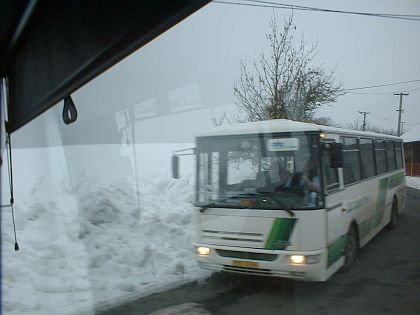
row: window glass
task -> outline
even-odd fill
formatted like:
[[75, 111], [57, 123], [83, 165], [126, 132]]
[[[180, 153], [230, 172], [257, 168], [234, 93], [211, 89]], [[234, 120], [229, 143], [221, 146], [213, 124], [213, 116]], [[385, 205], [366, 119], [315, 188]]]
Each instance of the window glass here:
[[396, 168], [396, 162], [394, 148], [394, 142], [390, 141], [387, 141], [386, 144], [387, 159], [388, 171], [395, 170]]
[[376, 158], [377, 174], [381, 174], [386, 172], [387, 170], [386, 156], [385, 147], [385, 141], [383, 140], [377, 140], [375, 143], [375, 154]]
[[209, 186], [209, 167], [208, 160], [209, 154], [207, 153], [200, 153], [198, 159], [199, 159], [198, 166], [199, 169], [198, 174], [198, 182], [197, 197], [199, 201], [203, 202], [208, 199], [207, 194], [207, 193]]
[[[248, 154], [248, 152], [236, 151], [229, 151], [227, 155], [228, 155], [227, 174], [227, 184], [229, 185], [238, 184], [244, 181], [249, 180], [255, 180], [257, 176], [258, 172], [258, 160], [252, 154]], [[273, 169], [278, 170], [278, 163], [273, 164]], [[272, 172], [278, 177], [278, 172]], [[218, 152], [211, 152], [214, 154], [218, 154]]]
[[343, 145], [343, 167], [344, 183], [347, 185], [361, 180], [360, 156], [360, 151], [358, 147], [358, 139], [354, 138], [344, 138]]
[[396, 142], [395, 145], [395, 149], [396, 163], [397, 169], [401, 169], [403, 166], [402, 149], [402, 143], [400, 142]]
[[[197, 147], [199, 152], [199, 179], [197, 187], [197, 200], [198, 206], [211, 202], [217, 207], [240, 207], [260, 209], [281, 209], [285, 208], [304, 209], [322, 207], [322, 192], [317, 140], [317, 136], [302, 134], [283, 133], [278, 135], [266, 134], [255, 134], [240, 136], [228, 136], [197, 139]], [[338, 185], [336, 169], [329, 178]], [[210, 155], [212, 161], [208, 161]]]
[[374, 176], [375, 176], [375, 166], [374, 153], [373, 140], [369, 139], [360, 139], [360, 144], [361, 162], [362, 178], [368, 178]]
[[200, 202], [209, 202], [212, 200], [218, 199], [219, 195], [219, 186], [220, 182], [219, 177], [219, 173], [220, 157], [219, 152], [200, 152], [198, 156], [198, 171], [197, 194], [197, 200]]
[[323, 164], [324, 174], [325, 180], [326, 190], [329, 191], [333, 190], [339, 187], [338, 173], [338, 169], [334, 168], [331, 168], [330, 163], [330, 156], [329, 150], [324, 150], [323, 153]]
[[211, 178], [211, 184], [210, 182], [211, 188], [211, 192], [210, 192], [212, 201], [213, 200], [218, 199], [219, 187], [219, 163], [220, 165], [219, 158], [219, 152], [212, 152], [211, 155]]

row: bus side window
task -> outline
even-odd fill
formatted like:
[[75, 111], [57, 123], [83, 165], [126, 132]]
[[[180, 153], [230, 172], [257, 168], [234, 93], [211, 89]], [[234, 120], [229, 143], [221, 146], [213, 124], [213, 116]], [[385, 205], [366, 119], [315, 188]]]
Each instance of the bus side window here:
[[376, 140], [375, 145], [376, 167], [377, 165], [377, 174], [381, 174], [386, 172], [387, 170], [386, 156], [385, 147], [385, 141], [383, 140]]
[[401, 169], [403, 167], [402, 150], [402, 143], [400, 142], [396, 142], [395, 145], [395, 149], [396, 159], [397, 169]]
[[350, 138], [344, 137], [343, 140], [343, 167], [344, 183], [345, 185], [360, 181], [361, 179], [360, 152], [358, 144], [358, 139], [354, 138]]
[[387, 159], [388, 171], [391, 171], [396, 169], [396, 163], [394, 147], [394, 142], [392, 141], [386, 141], [386, 147]]
[[322, 156], [325, 181], [326, 191], [328, 192], [333, 190], [339, 188], [338, 172], [338, 168], [331, 168], [330, 161], [330, 157], [329, 150], [323, 150], [323, 158]]
[[359, 141], [361, 157], [362, 177], [364, 179], [369, 178], [375, 176], [375, 164], [374, 153], [373, 140], [371, 139], [363, 139], [363, 138], [359, 140]]

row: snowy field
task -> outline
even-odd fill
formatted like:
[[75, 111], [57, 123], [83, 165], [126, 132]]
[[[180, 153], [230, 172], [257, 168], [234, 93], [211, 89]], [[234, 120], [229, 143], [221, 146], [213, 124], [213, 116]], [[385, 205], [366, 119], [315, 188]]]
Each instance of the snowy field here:
[[[187, 144], [151, 145], [137, 145], [135, 150], [119, 145], [62, 147], [38, 149], [20, 149], [14, 151], [15, 209], [17, 234], [20, 252], [13, 251], [13, 230], [10, 209], [2, 208], [2, 314], [91, 314], [101, 309], [146, 295], [193, 280], [206, 278], [210, 274], [198, 268], [194, 260], [192, 248], [192, 237], [193, 159], [182, 160], [182, 180], [175, 180], [170, 177], [170, 157], [173, 150], [192, 146]], [[7, 180], [3, 171], [2, 190], [3, 200], [8, 200]]]

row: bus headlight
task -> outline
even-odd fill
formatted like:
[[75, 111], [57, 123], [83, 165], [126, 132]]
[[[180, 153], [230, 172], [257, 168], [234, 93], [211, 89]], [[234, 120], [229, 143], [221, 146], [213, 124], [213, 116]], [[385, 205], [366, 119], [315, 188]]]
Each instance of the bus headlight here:
[[196, 254], [200, 256], [208, 256], [210, 251], [210, 248], [206, 247], [197, 247], [196, 250]]
[[292, 264], [296, 265], [313, 264], [319, 263], [320, 261], [321, 256], [319, 255], [310, 255], [306, 256], [302, 255], [290, 255], [289, 258], [289, 262]]
[[301, 255], [293, 255], [289, 256], [289, 259], [290, 263], [294, 264], [298, 264], [300, 265], [305, 264], [305, 256]]

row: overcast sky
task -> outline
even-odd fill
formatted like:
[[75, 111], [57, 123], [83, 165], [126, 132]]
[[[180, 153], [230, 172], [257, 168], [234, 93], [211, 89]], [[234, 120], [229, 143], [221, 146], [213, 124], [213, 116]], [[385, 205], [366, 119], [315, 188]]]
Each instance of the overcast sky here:
[[[216, 113], [222, 110], [235, 111], [232, 84], [240, 75], [239, 60], [245, 57], [251, 62], [268, 45], [265, 36], [274, 9], [210, 3], [73, 94], [73, 98], [79, 111], [78, 122], [66, 127], [60, 120], [62, 103], [17, 132], [15, 144], [21, 146], [90, 143], [118, 143], [127, 137], [137, 142], [191, 142], [195, 134], [211, 127], [210, 117], [213, 109]], [[318, 43], [319, 52], [314, 64], [323, 64], [326, 69], [335, 69], [337, 78], [342, 81], [344, 88], [351, 88], [420, 79], [420, 21], [410, 21], [373, 17], [295, 10], [293, 14], [297, 27], [297, 34], [304, 34], [305, 38]], [[397, 129], [397, 118], [398, 98], [392, 94], [399, 91], [413, 91], [403, 99], [405, 111], [402, 120], [406, 122], [405, 129], [409, 129], [420, 122], [420, 82], [359, 91], [358, 92], [382, 94], [348, 94], [339, 98], [337, 102], [318, 111], [317, 116], [330, 116], [335, 122], [344, 124], [363, 117], [357, 111], [369, 111], [368, 122], [379, 127]], [[286, 3], [333, 9], [370, 12], [406, 14], [420, 14], [420, 1], [409, 0], [377, 1], [350, 0], [346, 1], [290, 1]], [[45, 130], [55, 130], [60, 136], [53, 139], [45, 139]], [[276, 9], [275, 13], [280, 20], [292, 11]]]

